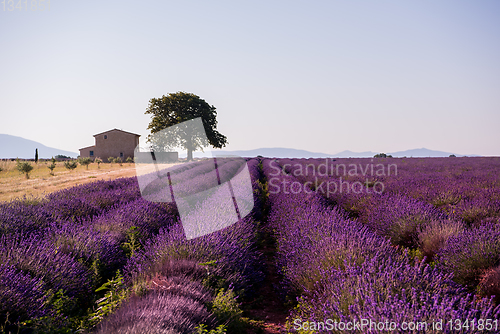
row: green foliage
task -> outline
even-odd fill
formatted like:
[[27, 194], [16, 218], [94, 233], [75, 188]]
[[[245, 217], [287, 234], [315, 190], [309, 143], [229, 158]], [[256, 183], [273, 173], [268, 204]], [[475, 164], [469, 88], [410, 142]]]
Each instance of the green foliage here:
[[160, 98], [153, 98], [149, 101], [149, 105], [145, 113], [150, 114], [152, 118], [148, 128], [153, 134], [172, 126], [201, 116], [208, 143], [203, 140], [205, 137], [198, 133], [188, 136], [183, 132], [172, 134], [172, 138], [168, 138], [163, 143], [153, 143], [153, 136], [148, 136], [148, 142], [151, 142], [155, 148], [159, 150], [170, 149], [177, 147], [182, 147], [188, 151], [188, 160], [192, 160], [192, 152], [203, 147], [210, 145], [216, 148], [223, 148], [227, 143], [227, 138], [216, 130], [217, 125], [216, 114], [216, 108], [212, 106], [195, 94], [182, 92], [177, 92], [164, 95]]
[[73, 332], [70, 328], [72, 325], [67, 316], [78, 310], [78, 306], [75, 300], [65, 295], [62, 289], [54, 293], [52, 290], [48, 290], [47, 295], [48, 296], [47, 301], [54, 313], [52, 316], [46, 316], [28, 320], [21, 323], [20, 322], [21, 328], [30, 329], [34, 333], [68, 334]]
[[115, 159], [114, 157], [114, 162], [117, 163], [119, 163], [120, 166], [122, 166], [122, 159], [120, 157], [116, 157]]
[[216, 328], [217, 329], [208, 330], [206, 325], [205, 324], [201, 324], [194, 329], [196, 330], [195, 334], [226, 334], [227, 332], [226, 326], [225, 325], [221, 325]]
[[29, 174], [33, 169], [34, 167], [30, 164], [27, 162], [20, 162], [18, 159], [17, 162], [16, 169], [20, 172], [25, 174], [27, 180], [28, 178], [29, 180]]
[[99, 170], [100, 166], [100, 164], [104, 161], [100, 158], [99, 157], [95, 158], [94, 162], [97, 163], [98, 167]]
[[96, 301], [98, 308], [89, 317], [89, 323], [90, 327], [94, 327], [96, 325], [120, 306], [120, 305], [127, 297], [127, 292], [123, 280], [123, 276], [118, 269], [116, 276], [112, 279], [105, 283], [99, 288], [94, 291], [97, 292], [105, 292], [104, 296]]
[[88, 169], [88, 165], [92, 163], [92, 159], [88, 157], [86, 157], [78, 159], [78, 161], [82, 166], [86, 166], [87, 171]]
[[73, 169], [77, 168], [77, 162], [75, 161], [65, 161], [64, 164], [65, 168], [69, 170], [73, 170]]
[[36, 147], [35, 151], [35, 155], [34, 160], [37, 165], [38, 161], [38, 150]]
[[71, 157], [63, 155], [56, 155], [55, 158], [58, 159], [71, 159]]
[[127, 256], [130, 257], [134, 255], [136, 251], [140, 249], [142, 246], [140, 242], [141, 236], [139, 229], [137, 226], [132, 226], [127, 230], [126, 237], [126, 242], [123, 243], [121, 247], [124, 251]]
[[388, 155], [384, 153], [378, 153], [380, 154], [376, 154], [375, 153], [374, 158], [392, 158], [392, 155]]
[[113, 157], [109, 157], [107, 158], [108, 162], [112, 164], [115, 160], [115, 158]]
[[50, 169], [50, 175], [54, 175], [53, 172], [53, 171], [56, 167], [56, 160], [53, 156], [51, 160], [51, 165], [50, 165], [46, 167]]
[[222, 276], [216, 273], [217, 260], [213, 260], [203, 263], [199, 263], [199, 265], [206, 267], [207, 272], [207, 276], [202, 280], [202, 284], [208, 289], [217, 291], [217, 290], [221, 289], [226, 286], [227, 288], [227, 279]]
[[239, 303], [237, 303], [237, 297], [235, 293], [232, 289], [224, 290], [226, 289], [220, 289], [218, 293], [214, 299], [211, 306], [211, 310], [220, 322], [226, 324], [230, 332], [241, 332], [244, 330], [245, 324], [241, 321], [241, 317], [243, 312], [240, 307]]
[[126, 162], [129, 163], [133, 163], [134, 161], [134, 159], [129, 156], [128, 158], [127, 156]]

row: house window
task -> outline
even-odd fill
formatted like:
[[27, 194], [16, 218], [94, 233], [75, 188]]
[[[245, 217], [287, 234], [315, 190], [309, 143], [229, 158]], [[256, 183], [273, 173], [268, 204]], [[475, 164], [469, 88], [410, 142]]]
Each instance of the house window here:
[[107, 139], [107, 135], [104, 135], [104, 139]]
[[93, 157], [94, 155], [94, 151], [90, 151], [90, 157]]
[[120, 152], [120, 157], [123, 158], [123, 152]]

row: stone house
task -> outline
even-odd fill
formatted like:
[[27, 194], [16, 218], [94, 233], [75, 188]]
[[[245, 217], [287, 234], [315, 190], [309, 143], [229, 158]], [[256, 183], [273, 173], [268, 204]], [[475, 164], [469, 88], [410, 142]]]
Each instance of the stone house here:
[[95, 141], [95, 145], [79, 149], [80, 153], [80, 157], [88, 157], [92, 159], [99, 157], [105, 162], [107, 162], [108, 157], [119, 157], [124, 161], [129, 157], [134, 158], [134, 150], [139, 144], [139, 139], [140, 135], [113, 128], [112, 130], [107, 131], [94, 135]]

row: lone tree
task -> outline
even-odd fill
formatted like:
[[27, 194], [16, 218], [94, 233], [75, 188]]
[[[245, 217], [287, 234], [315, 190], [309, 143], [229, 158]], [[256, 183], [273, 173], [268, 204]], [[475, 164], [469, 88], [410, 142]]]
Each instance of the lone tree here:
[[38, 163], [38, 150], [36, 147], [35, 154], [35, 158], [34, 159], [35, 163]]
[[[152, 119], [148, 127], [151, 131], [151, 135], [148, 136], [148, 142], [152, 143], [156, 149], [172, 149], [176, 147], [180, 147], [187, 150], [187, 160], [192, 160], [194, 151], [210, 145], [215, 148], [221, 148], [227, 145], [227, 138], [216, 130], [217, 125], [216, 114], [216, 108], [212, 106], [195, 94], [183, 92], [170, 93], [166, 96], [164, 95], [160, 98], [152, 98], [149, 102], [149, 106], [144, 114], [151, 114]], [[172, 126], [201, 116], [208, 143], [204, 140], [204, 135], [197, 131], [192, 132], [188, 135], [183, 131], [179, 131], [172, 135], [167, 141], [163, 141], [160, 147], [153, 142], [153, 134]]]

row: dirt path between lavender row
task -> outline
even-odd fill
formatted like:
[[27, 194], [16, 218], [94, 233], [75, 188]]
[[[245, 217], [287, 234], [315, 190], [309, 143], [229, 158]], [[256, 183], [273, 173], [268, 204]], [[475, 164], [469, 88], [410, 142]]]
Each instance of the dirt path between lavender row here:
[[[253, 326], [247, 330], [247, 334], [278, 334], [285, 333], [285, 325], [289, 314], [289, 310], [284, 304], [283, 296], [279, 295], [279, 288], [281, 284], [282, 277], [278, 274], [276, 266], [276, 241], [271, 228], [267, 223], [269, 210], [269, 196], [265, 195], [262, 201], [262, 215], [259, 220], [261, 221], [258, 228], [260, 242], [258, 244], [258, 251], [264, 255], [264, 266], [265, 280], [261, 283], [256, 292], [256, 297], [244, 305], [244, 316], [248, 318]], [[261, 174], [261, 181], [264, 185], [265, 181], [263, 174]], [[266, 191], [264, 186], [260, 191]]]
[[264, 226], [261, 231], [264, 236], [262, 246], [258, 249], [265, 255], [265, 262], [266, 278], [257, 292], [257, 297], [255, 301], [251, 303], [250, 308], [245, 311], [245, 315], [258, 324], [259, 330], [249, 329], [246, 334], [256, 334], [260, 333], [273, 334], [285, 333], [285, 325], [289, 311], [283, 304], [283, 301], [276, 290], [280, 283], [280, 277], [276, 271], [276, 261], [275, 257], [276, 249], [271, 232]]

